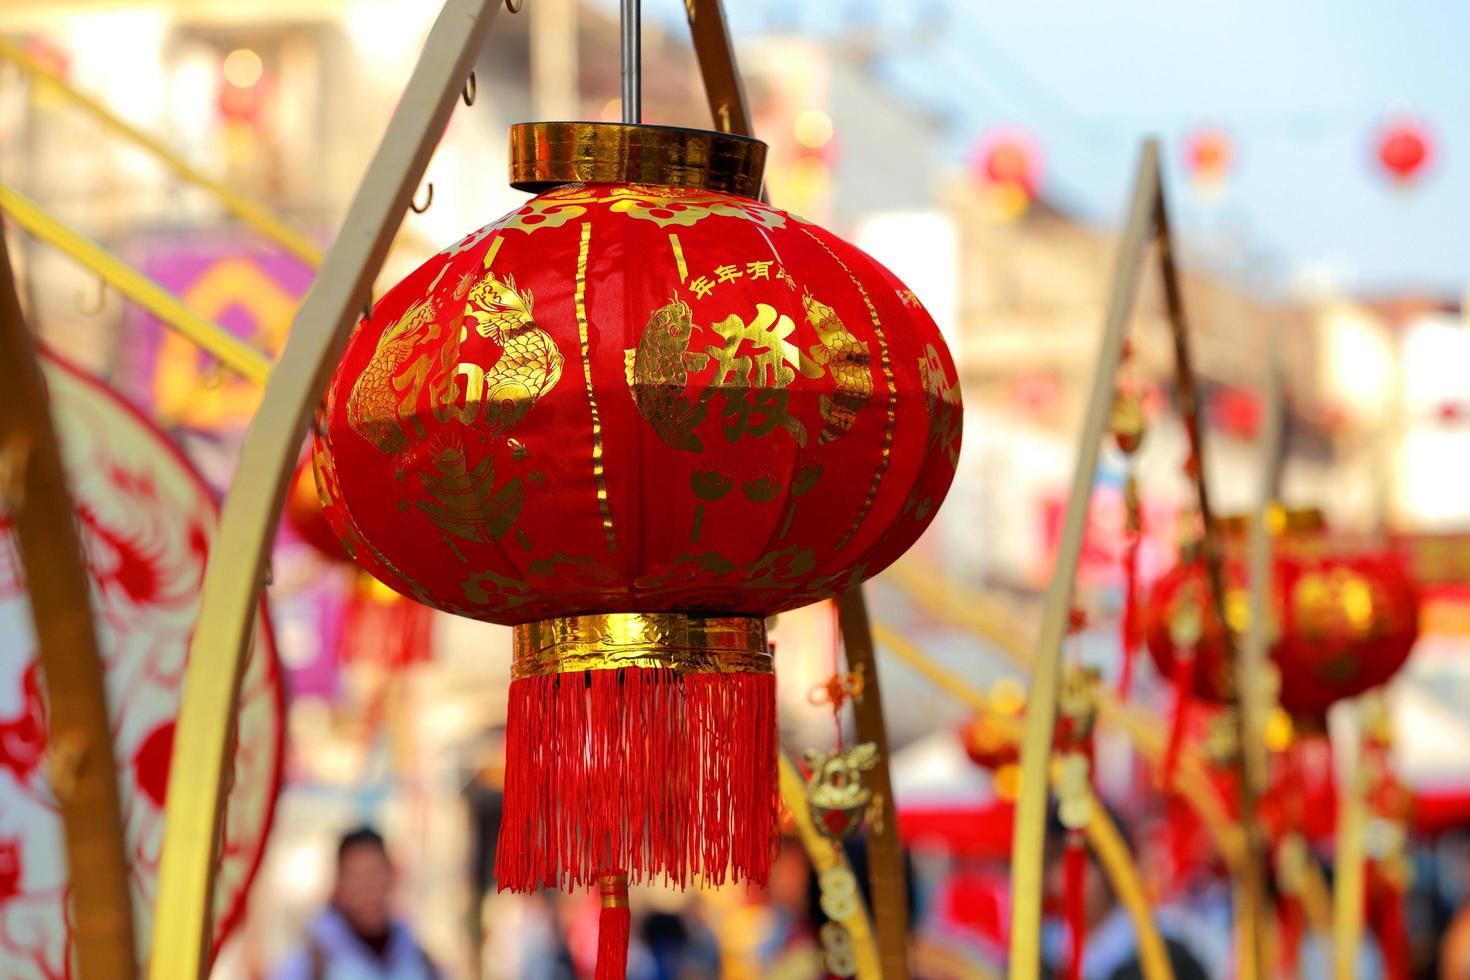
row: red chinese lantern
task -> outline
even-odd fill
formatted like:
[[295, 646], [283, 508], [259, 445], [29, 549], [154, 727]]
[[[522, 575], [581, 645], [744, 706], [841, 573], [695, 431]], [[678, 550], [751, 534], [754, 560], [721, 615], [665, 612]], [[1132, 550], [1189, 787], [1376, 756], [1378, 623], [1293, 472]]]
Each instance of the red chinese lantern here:
[[1410, 120], [1399, 120], [1386, 125], [1380, 133], [1377, 146], [1377, 157], [1385, 172], [1398, 184], [1407, 184], [1416, 179], [1431, 157], [1431, 146], [1427, 130], [1418, 122]]
[[327, 393], [313, 457], [328, 519], [355, 559], [392, 588], [451, 613], [516, 627], [509, 716], [505, 814], [496, 866], [501, 889], [601, 885], [607, 921], [626, 929], [626, 880], [767, 880], [776, 821], [775, 697], [764, 617], [837, 594], [878, 572], [905, 551], [931, 520], [953, 477], [962, 423], [955, 370], [937, 328], [912, 293], [876, 262], [830, 233], [756, 200], [765, 145], [729, 135], [621, 124], [541, 123], [512, 129], [512, 184], [541, 192], [521, 208], [450, 246], [389, 292], [353, 334]]
[[[1417, 637], [1418, 593], [1399, 555], [1387, 551], [1358, 549], [1339, 544], [1322, 531], [1316, 511], [1287, 512], [1288, 528], [1275, 542], [1272, 600], [1275, 639], [1270, 653], [1280, 673], [1280, 705], [1293, 715], [1316, 716], [1340, 699], [1354, 696], [1386, 682], [1406, 660]], [[1193, 694], [1211, 700], [1227, 700], [1234, 686], [1225, 631], [1209, 597], [1208, 579], [1201, 561], [1182, 562], [1156, 583], [1145, 611], [1145, 629], [1151, 654], [1162, 673], [1175, 677], [1180, 624], [1192, 622]], [[1249, 614], [1243, 535], [1232, 535], [1227, 521], [1227, 559], [1224, 567], [1226, 619], [1236, 637], [1244, 634]]]

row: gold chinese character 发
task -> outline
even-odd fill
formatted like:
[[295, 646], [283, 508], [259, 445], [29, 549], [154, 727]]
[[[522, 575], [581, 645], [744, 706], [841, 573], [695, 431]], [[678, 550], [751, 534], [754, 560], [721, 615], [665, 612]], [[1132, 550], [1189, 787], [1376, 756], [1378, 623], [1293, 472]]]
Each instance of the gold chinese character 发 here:
[[782, 267], [778, 269], [778, 278], [786, 283], [788, 287], [794, 290], [796, 287], [794, 280], [788, 272]]
[[737, 266], [730, 264], [725, 264], [714, 269], [714, 273], [717, 277], [719, 282], [729, 282], [744, 276]]
[[751, 279], [769, 279], [769, 270], [774, 261], [769, 260], [762, 261], [751, 261], [746, 264], [746, 270]]
[[715, 283], [711, 281], [705, 276], [701, 276], [689, 283], [689, 288], [700, 298], [704, 298], [713, 290]]

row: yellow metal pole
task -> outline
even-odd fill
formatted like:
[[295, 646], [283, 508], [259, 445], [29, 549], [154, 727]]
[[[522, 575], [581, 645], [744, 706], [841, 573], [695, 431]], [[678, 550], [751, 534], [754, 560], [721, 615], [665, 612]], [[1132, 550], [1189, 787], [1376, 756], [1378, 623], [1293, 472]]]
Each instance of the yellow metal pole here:
[[[817, 830], [807, 802], [803, 779], [783, 751], [779, 760], [779, 781], [782, 800], [791, 814], [800, 840], [818, 876], [831, 869], [848, 867], [845, 856], [832, 842]], [[858, 980], [884, 980], [874, 935], [861, 893], [854, 894], [852, 915], [838, 920], [852, 936]]]
[[[1093, 806], [1092, 817], [1083, 831], [1114, 894], [1129, 916], [1138, 938], [1141, 967], [1146, 980], [1167, 980], [1173, 976], [1165, 945], [1153, 919], [1150, 907], [1125, 841], [1103, 807]], [[994, 714], [982, 693], [934, 661], [905, 637], [880, 623], [874, 625], [874, 636], [885, 649], [898, 657], [940, 688], [978, 713], [984, 714], [1014, 741], [1021, 741], [1022, 727], [1014, 719]], [[1055, 777], [1049, 756], [1045, 761], [1049, 781]]]
[[150, 970], [151, 980], [203, 980], [212, 936], [211, 910], [229, 750], [246, 654], [260, 596], [266, 558], [310, 413], [322, 396], [332, 371], [458, 98], [500, 4], [498, 0], [446, 0], [337, 236], [294, 320], [289, 338], [243, 445], [237, 475], [224, 503], [219, 537], [206, 568], [198, 623], [192, 640], [176, 736], [161, 859]]
[[6, 381], [0, 392], [0, 506], [11, 518], [34, 623], [36, 655], [46, 684], [49, 782], [59, 808], [69, 870], [69, 911], [74, 930], [75, 960], [80, 980], [127, 980], [135, 975], [136, 961], [125, 845], [102, 660], [93, 624], [89, 583], [43, 377], [20, 306], [4, 238], [0, 232], [0, 364], [5, 365]]
[[37, 238], [57, 248], [100, 276], [103, 280], [217, 359], [224, 365], [257, 384], [264, 385], [270, 375], [271, 363], [266, 356], [219, 325], [195, 313], [172, 293], [119, 259], [100, 244], [69, 227], [36, 203], [7, 184], [0, 182], [0, 208], [9, 213], [18, 225]]
[[204, 173], [190, 164], [160, 140], [114, 114], [102, 101], [77, 89], [30, 57], [21, 47], [0, 37], [0, 57], [10, 61], [33, 80], [90, 115], [107, 129], [138, 145], [183, 179], [205, 189], [243, 223], [274, 241], [305, 263], [316, 267], [322, 260], [322, 250], [305, 236], [285, 223], [263, 204], [237, 192], [223, 182]]
[[1159, 179], [1157, 142], [1149, 139], [1143, 146], [1128, 220], [1117, 257], [1110, 300], [1095, 368], [1055, 565], [1045, 602], [1041, 630], [1033, 663], [1021, 751], [1021, 786], [1014, 819], [1015, 832], [1011, 866], [1011, 928], [1009, 975], [1012, 980], [1038, 980], [1040, 975], [1043, 854], [1046, 823], [1048, 773], [1055, 724], [1063, 642], [1069, 625], [1075, 579], [1099, 454], [1111, 413], [1115, 380], [1158, 197]]

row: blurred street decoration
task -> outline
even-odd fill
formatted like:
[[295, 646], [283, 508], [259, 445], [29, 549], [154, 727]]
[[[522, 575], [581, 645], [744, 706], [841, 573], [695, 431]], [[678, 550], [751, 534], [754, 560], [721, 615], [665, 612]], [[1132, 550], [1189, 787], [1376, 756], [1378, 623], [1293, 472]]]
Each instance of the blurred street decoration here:
[[1184, 150], [1184, 163], [1193, 188], [1198, 195], [1207, 199], [1217, 198], [1225, 190], [1236, 161], [1234, 144], [1227, 132], [1217, 127], [1203, 127], [1192, 132], [1186, 139]]
[[1399, 118], [1387, 122], [1378, 132], [1375, 146], [1377, 161], [1387, 176], [1398, 185], [1407, 186], [1417, 181], [1433, 158], [1433, 142], [1429, 131], [1423, 123], [1411, 118]]
[[987, 131], [978, 141], [972, 156], [972, 171], [989, 211], [997, 220], [1008, 221], [1021, 218], [1038, 197], [1044, 174], [1044, 158], [1040, 145], [1032, 134], [1020, 127], [1004, 126]]
[[[1292, 715], [1319, 717], [1334, 703], [1383, 684], [1404, 664], [1418, 636], [1418, 590], [1404, 556], [1391, 548], [1335, 538], [1322, 523], [1320, 513], [1309, 511], [1277, 511], [1272, 598], [1273, 618], [1271, 656], [1280, 673], [1279, 704]], [[1190, 658], [1194, 660], [1188, 690], [1195, 696], [1214, 701], [1229, 701], [1234, 691], [1229, 636], [1243, 635], [1249, 618], [1241, 534], [1227, 533], [1225, 627], [1208, 601], [1205, 574], [1197, 560], [1183, 560], [1155, 583], [1144, 617], [1150, 653], [1163, 676], [1180, 679]], [[1244, 531], [1244, 523], [1226, 523], [1234, 532]]]
[[535, 123], [512, 129], [512, 184], [539, 193], [523, 207], [450, 246], [385, 295], [354, 333], [330, 384], [315, 438], [315, 469], [328, 520], [356, 561], [400, 592], [446, 612], [516, 626], [509, 713], [505, 819], [496, 861], [500, 888], [579, 887], [619, 874], [636, 881], [767, 880], [777, 804], [774, 685], [763, 617], [841, 593], [889, 565], [928, 525], [952, 481], [960, 440], [960, 398], [954, 366], [935, 325], [903, 284], [843, 240], [756, 200], [765, 145], [743, 137], [629, 124]]
[[[218, 506], [200, 475], [155, 427], [100, 383], [48, 354], [42, 357], [91, 584], [112, 723], [139, 955], [147, 956], [171, 758], [189, 637], [198, 611], [200, 579], [217, 530]], [[44, 679], [38, 670], [22, 572], [9, 539], [0, 544], [0, 705], [13, 706], [0, 721], [0, 810], [5, 816], [0, 848], [0, 957], [7, 975], [68, 976], [75, 925], [68, 911], [68, 867], [55, 800], [64, 745], [48, 745]], [[215, 902], [214, 950], [238, 924], [270, 828], [282, 767], [283, 691], [268, 619], [262, 608], [245, 670]], [[0, 540], [11, 536], [10, 518], [0, 513]]]
[[874, 743], [868, 742], [830, 751], [808, 749], [804, 759], [808, 772], [806, 783], [807, 799], [820, 831], [835, 841], [854, 836], [862, 826], [875, 794], [863, 784], [863, 773], [872, 770], [877, 763], [878, 751]]
[[[241, 342], [273, 358], [282, 350], [291, 319], [311, 280], [313, 270], [299, 260], [270, 248], [253, 247], [238, 236], [170, 236], [139, 240], [130, 250], [139, 256], [139, 269], [174, 294], [190, 309], [218, 324]], [[260, 384], [221, 370], [220, 362], [145, 311], [130, 311], [127, 328], [131, 339], [122, 358], [119, 383], [123, 391], [141, 401], [165, 426], [226, 435], [243, 431], [261, 402]]]
[[1138, 626], [1140, 600], [1139, 577], [1139, 556], [1144, 536], [1143, 511], [1138, 483], [1136, 460], [1147, 429], [1145, 399], [1142, 384], [1131, 372], [1132, 345], [1124, 345], [1110, 423], [1110, 430], [1114, 444], [1123, 459], [1124, 481], [1122, 494], [1124, 503], [1122, 573], [1124, 586], [1119, 634], [1121, 658], [1118, 686], [1120, 697], [1127, 699], [1131, 687], [1136, 653], [1141, 641]]

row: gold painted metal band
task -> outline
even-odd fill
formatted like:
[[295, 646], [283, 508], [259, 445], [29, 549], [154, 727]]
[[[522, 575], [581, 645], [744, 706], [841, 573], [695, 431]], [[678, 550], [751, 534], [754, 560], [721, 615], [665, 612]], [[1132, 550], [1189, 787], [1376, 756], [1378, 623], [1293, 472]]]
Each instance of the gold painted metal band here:
[[538, 193], [568, 183], [648, 184], [710, 190], [756, 199], [760, 191], [767, 149], [766, 143], [745, 136], [676, 127], [619, 123], [570, 122], [537, 122], [512, 125], [510, 136], [510, 183], [519, 189]]
[[629, 881], [627, 875], [617, 874], [602, 876], [599, 880], [600, 903], [602, 908], [629, 908]]
[[551, 674], [630, 667], [671, 669], [681, 673], [771, 673], [772, 665], [764, 620], [756, 617], [708, 617], [669, 613], [616, 613], [560, 617], [515, 626], [512, 677], [518, 679]]

